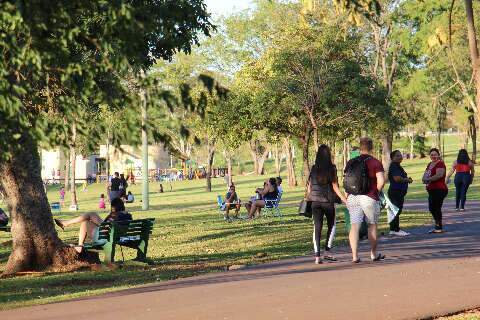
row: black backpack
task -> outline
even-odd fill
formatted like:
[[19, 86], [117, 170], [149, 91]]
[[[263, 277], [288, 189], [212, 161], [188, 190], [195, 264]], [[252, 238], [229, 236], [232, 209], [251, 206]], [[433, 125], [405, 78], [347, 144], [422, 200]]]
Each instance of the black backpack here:
[[345, 191], [349, 194], [356, 195], [363, 195], [368, 194], [370, 186], [370, 182], [368, 174], [368, 168], [366, 162], [371, 157], [363, 157], [359, 156], [350, 160], [347, 164], [344, 171], [344, 179], [343, 183]]

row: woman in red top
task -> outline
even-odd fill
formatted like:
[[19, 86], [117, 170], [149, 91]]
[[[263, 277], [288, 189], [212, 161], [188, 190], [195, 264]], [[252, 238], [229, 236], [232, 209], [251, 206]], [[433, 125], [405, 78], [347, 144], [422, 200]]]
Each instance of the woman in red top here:
[[447, 176], [447, 183], [449, 183], [451, 175], [456, 172], [454, 180], [455, 185], [456, 189], [456, 210], [464, 211], [465, 204], [466, 200], [466, 196], [469, 185], [472, 183], [474, 174], [474, 163], [470, 159], [467, 150], [461, 149], [458, 154], [457, 159], [453, 164], [452, 168]]
[[439, 150], [433, 147], [429, 152], [431, 160], [426, 169], [422, 180], [425, 185], [426, 183], [426, 188], [429, 195], [428, 202], [429, 200], [429, 209], [435, 221], [435, 228], [428, 233], [443, 233], [442, 220], [442, 210], [443, 202], [448, 193], [448, 189], [445, 182], [446, 172], [446, 168], [445, 164], [441, 159]]

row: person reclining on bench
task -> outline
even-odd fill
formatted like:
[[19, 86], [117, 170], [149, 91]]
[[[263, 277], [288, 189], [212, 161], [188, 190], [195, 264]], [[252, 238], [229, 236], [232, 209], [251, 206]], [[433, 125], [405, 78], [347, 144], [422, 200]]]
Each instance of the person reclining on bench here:
[[111, 203], [111, 212], [104, 220], [96, 213], [86, 213], [78, 217], [68, 220], [54, 219], [55, 223], [64, 231], [64, 228], [74, 224], [80, 224], [78, 246], [75, 246], [75, 250], [79, 253], [81, 253], [83, 249], [83, 245], [87, 237], [93, 241], [98, 239], [99, 225], [104, 222], [132, 220], [132, 215], [125, 211], [125, 207], [123, 201], [119, 198], [115, 198]]

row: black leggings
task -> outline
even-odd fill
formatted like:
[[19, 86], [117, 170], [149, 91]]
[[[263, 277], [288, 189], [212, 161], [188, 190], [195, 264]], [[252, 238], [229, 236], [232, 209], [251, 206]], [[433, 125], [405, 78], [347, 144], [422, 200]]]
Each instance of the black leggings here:
[[396, 232], [400, 231], [399, 221], [399, 217], [402, 212], [403, 207], [405, 198], [407, 191], [390, 189], [388, 191], [388, 196], [393, 205], [394, 205], [399, 208], [398, 214], [396, 216], [390, 223], [390, 231], [392, 231]]
[[469, 186], [472, 181], [471, 174], [468, 172], [460, 172], [455, 175], [454, 181], [456, 189], [456, 206], [457, 210], [459, 208], [464, 209], [466, 200], [466, 196]]
[[434, 219], [435, 223], [435, 229], [440, 230], [442, 229], [442, 210], [443, 202], [448, 193], [448, 190], [440, 189], [435, 189], [433, 190], [428, 190], [429, 198], [428, 197], [429, 206], [429, 210], [431, 213]]
[[323, 217], [326, 216], [328, 229], [327, 230], [327, 234], [325, 246], [325, 251], [328, 251], [332, 247], [333, 239], [335, 235], [335, 209], [333, 203], [312, 202], [312, 216], [314, 223], [313, 241], [315, 254], [315, 257], [320, 257], [320, 249], [321, 233], [323, 225]]

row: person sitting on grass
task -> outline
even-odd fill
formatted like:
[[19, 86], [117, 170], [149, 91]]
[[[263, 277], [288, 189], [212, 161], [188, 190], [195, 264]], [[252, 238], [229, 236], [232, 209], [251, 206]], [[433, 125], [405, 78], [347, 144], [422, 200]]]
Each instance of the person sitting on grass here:
[[[276, 180], [275, 178], [271, 178], [266, 181], [265, 187], [262, 189], [257, 189], [256, 193], [257, 192], [262, 199], [255, 200], [252, 204], [249, 213], [248, 218], [251, 219], [256, 216], [258, 217], [260, 213], [260, 209], [265, 207], [265, 200], [276, 200], [278, 197], [278, 190]], [[256, 214], [258, 210], [258, 214]]]
[[132, 215], [126, 211], [123, 201], [119, 198], [114, 198], [111, 203], [111, 212], [104, 220], [96, 213], [86, 213], [78, 217], [68, 220], [54, 219], [55, 223], [63, 230], [67, 227], [74, 224], [80, 224], [78, 245], [74, 247], [77, 252], [81, 253], [83, 249], [83, 245], [87, 237], [93, 242], [98, 240], [100, 224], [104, 222], [132, 220]]
[[235, 211], [234, 218], [238, 218], [239, 211], [241, 206], [241, 202], [235, 190], [235, 186], [231, 185], [229, 190], [226, 195], [225, 200], [225, 211], [224, 220], [230, 220], [229, 214], [229, 210], [234, 207], [235, 207]]
[[124, 202], [129, 203], [133, 203], [134, 201], [134, 195], [130, 192], [132, 191], [128, 191], [128, 193], [126, 197], [126, 201]]

